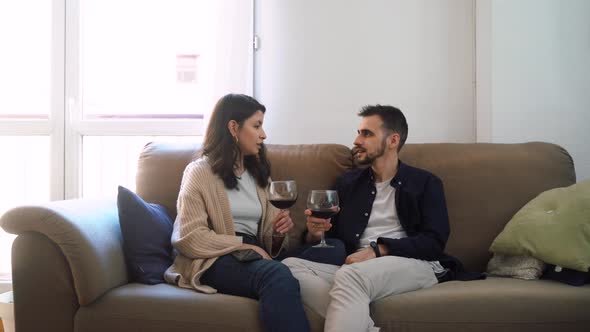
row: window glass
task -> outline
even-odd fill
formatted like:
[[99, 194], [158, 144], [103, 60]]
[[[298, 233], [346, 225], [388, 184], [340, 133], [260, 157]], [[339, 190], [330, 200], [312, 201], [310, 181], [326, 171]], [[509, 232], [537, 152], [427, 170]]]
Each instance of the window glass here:
[[0, 118], [48, 118], [50, 101], [51, 47], [51, 1], [21, 0], [17, 1], [0, 1], [0, 44], [2, 48], [0, 57]]
[[[0, 136], [0, 145], [2, 149], [3, 161], [0, 173], [0, 183], [3, 187], [0, 191], [0, 216], [9, 209], [19, 205], [43, 203], [49, 201], [49, 174], [50, 170], [49, 138], [48, 136]], [[11, 271], [10, 259], [12, 242], [14, 235], [6, 233], [0, 227], [0, 280]]]
[[201, 118], [209, 111], [219, 96], [229, 92], [248, 93], [251, 77], [250, 63], [251, 41], [251, 10], [246, 9], [250, 1], [174, 0], [155, 0], [151, 1], [135, 0], [87, 0], [80, 3], [80, 79], [82, 95], [81, 100], [84, 118]]
[[156, 137], [140, 136], [84, 136], [83, 141], [83, 198], [100, 197], [116, 197], [118, 185], [121, 185], [135, 192], [135, 183], [138, 159], [142, 150], [147, 143], [154, 141], [177, 142], [191, 142], [198, 143], [202, 142], [202, 137], [194, 136], [160, 136]]

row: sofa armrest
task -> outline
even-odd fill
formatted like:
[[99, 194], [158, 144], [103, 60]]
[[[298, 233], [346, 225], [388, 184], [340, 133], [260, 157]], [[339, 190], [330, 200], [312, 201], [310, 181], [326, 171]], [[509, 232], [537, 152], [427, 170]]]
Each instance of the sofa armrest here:
[[26, 206], [14, 208], [3, 215], [0, 220], [0, 225], [5, 231], [15, 234], [22, 234], [26, 232], [36, 232], [44, 235], [59, 247], [69, 265], [75, 289], [79, 304], [83, 306], [89, 304], [110, 289], [128, 283], [127, 274], [123, 251], [122, 237], [118, 217], [116, 202], [112, 200], [81, 200], [73, 200], [57, 201], [38, 206]]

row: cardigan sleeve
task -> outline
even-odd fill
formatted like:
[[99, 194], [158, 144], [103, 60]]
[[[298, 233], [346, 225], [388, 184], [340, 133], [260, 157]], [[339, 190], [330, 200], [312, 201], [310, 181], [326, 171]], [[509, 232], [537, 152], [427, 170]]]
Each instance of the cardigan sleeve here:
[[230, 232], [224, 212], [219, 197], [215, 197], [215, 175], [205, 166], [193, 163], [188, 166], [184, 174], [177, 204], [178, 212], [172, 236], [172, 244], [182, 255], [191, 258], [209, 258], [221, 256], [236, 250], [242, 245], [242, 238], [234, 235], [233, 230]]

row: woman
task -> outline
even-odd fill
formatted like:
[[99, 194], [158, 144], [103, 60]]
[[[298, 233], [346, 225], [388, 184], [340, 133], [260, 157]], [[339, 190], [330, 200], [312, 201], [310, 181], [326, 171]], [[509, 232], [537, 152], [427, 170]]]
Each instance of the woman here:
[[[281, 212], [270, 204], [265, 190], [269, 182], [270, 168], [263, 142], [267, 137], [262, 127], [266, 108], [250, 96], [230, 94], [221, 98], [215, 107], [206, 132], [202, 158], [189, 164], [185, 170], [178, 200], [178, 213], [172, 237], [172, 243], [179, 253], [174, 263], [166, 273], [166, 279], [182, 287], [191, 288], [208, 293], [216, 292], [252, 298], [260, 300], [260, 317], [266, 331], [309, 331], [309, 326], [301, 302], [298, 282], [285, 265], [269, 257], [270, 243], [261, 246], [261, 240], [274, 231], [285, 234], [294, 227], [288, 211]], [[317, 261], [333, 260], [332, 263], [342, 264], [345, 254], [342, 243], [335, 251], [316, 254], [333, 256], [328, 258], [309, 257], [309, 250], [285, 255], [281, 258], [294, 255]]]

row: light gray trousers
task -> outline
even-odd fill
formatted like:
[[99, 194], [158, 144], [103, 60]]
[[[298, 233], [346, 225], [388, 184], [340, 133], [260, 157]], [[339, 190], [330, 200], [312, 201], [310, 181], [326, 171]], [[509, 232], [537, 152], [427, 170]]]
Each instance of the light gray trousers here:
[[297, 258], [288, 258], [281, 261], [289, 267], [294, 277], [299, 280], [303, 303], [325, 318], [324, 331], [329, 332], [354, 332], [378, 330], [370, 316], [369, 304], [374, 301], [390, 295], [399, 294], [430, 287], [438, 283], [430, 264], [426, 261], [394, 256], [385, 256], [354, 264], [338, 266], [313, 262]]

